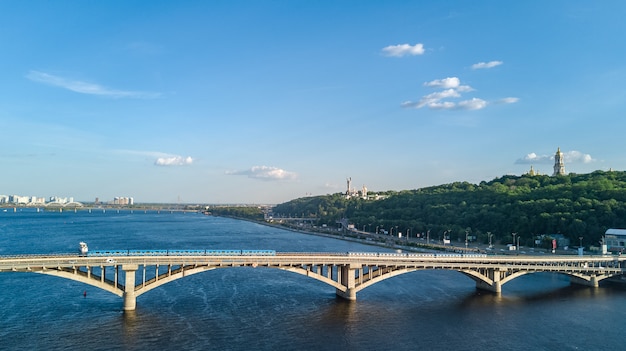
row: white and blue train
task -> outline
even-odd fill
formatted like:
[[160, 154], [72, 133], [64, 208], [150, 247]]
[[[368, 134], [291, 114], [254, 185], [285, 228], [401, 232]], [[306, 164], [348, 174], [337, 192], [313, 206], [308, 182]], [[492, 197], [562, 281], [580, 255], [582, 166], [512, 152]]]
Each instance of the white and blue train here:
[[348, 256], [371, 257], [397, 257], [420, 258], [454, 258], [458, 257], [471, 258], [478, 258], [487, 257], [487, 254], [475, 253], [458, 253], [448, 252], [426, 253], [419, 253], [409, 252], [405, 253], [389, 252], [348, 252], [347, 254]]
[[143, 250], [129, 249], [127, 250], [90, 250], [85, 252], [81, 251], [81, 255], [89, 257], [121, 256], [275, 256], [277, 251], [271, 250], [201, 250]]

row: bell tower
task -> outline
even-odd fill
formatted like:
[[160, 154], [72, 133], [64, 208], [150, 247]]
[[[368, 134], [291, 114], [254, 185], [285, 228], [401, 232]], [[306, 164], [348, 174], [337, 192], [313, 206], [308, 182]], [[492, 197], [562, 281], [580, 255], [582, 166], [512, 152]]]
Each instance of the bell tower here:
[[565, 175], [565, 168], [564, 163], [563, 154], [560, 150], [559, 146], [555, 155], [554, 159], [555, 159], [553, 176], [561, 175]]

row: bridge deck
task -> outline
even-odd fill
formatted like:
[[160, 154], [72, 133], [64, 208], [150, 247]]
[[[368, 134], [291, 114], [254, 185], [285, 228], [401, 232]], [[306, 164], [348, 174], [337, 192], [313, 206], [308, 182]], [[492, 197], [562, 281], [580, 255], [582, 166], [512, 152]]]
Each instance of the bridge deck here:
[[264, 255], [257, 256], [225, 255], [212, 256], [172, 255], [138, 256], [114, 255], [103, 257], [87, 257], [75, 255], [36, 255], [0, 256], [0, 271], [12, 271], [26, 269], [34, 267], [62, 267], [69, 268], [77, 266], [112, 266], [133, 264], [138, 265], [204, 265], [208, 264], [239, 265], [261, 264], [276, 265], [359, 265], [368, 266], [377, 265], [462, 266], [473, 265], [508, 268], [516, 266], [546, 268], [551, 266], [566, 267], [575, 267], [579, 269], [594, 269], [621, 268], [626, 261], [626, 257], [605, 255], [589, 256], [558, 255], [542, 256], [516, 256], [440, 255], [356, 253], [278, 253], [274, 256]]
[[616, 256], [560, 256], [556, 255], [536, 256], [494, 256], [463, 254], [427, 254], [411, 253], [405, 254], [383, 253], [283, 253], [272, 255], [162, 255], [140, 256], [112, 255], [101, 257], [70, 255], [40, 255], [0, 256], [0, 272], [31, 272], [51, 275], [74, 280], [100, 288], [123, 297], [125, 310], [135, 310], [136, 297], [152, 289], [177, 279], [208, 270], [233, 267], [266, 267], [298, 273], [335, 287], [337, 295], [355, 301], [357, 292], [373, 284], [400, 274], [421, 270], [452, 270], [460, 272], [476, 282], [476, 287], [499, 293], [503, 284], [525, 274], [540, 272], [552, 272], [569, 275], [572, 282], [597, 287], [600, 281], [611, 277], [622, 276], [626, 273], [626, 257]]

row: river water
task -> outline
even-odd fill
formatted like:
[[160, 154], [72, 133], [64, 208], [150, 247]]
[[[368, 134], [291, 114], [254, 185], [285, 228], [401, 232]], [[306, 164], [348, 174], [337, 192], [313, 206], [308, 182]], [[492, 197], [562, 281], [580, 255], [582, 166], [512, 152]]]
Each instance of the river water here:
[[[539, 273], [524, 276], [504, 285], [502, 295], [478, 291], [473, 281], [459, 273], [450, 271], [420, 271], [394, 277], [360, 291], [355, 303], [336, 298], [334, 288], [301, 275], [268, 268], [230, 268], [210, 271], [180, 279], [138, 296], [136, 312], [122, 312], [122, 298], [90, 286], [60, 278], [30, 273], [0, 273], [0, 350], [370, 350], [624, 350], [626, 287], [606, 284], [597, 289], [570, 285], [567, 277], [557, 274]], [[86, 241], [91, 249], [269, 249], [280, 251], [390, 251], [383, 248], [293, 232], [248, 222], [191, 213], [124, 211], [37, 212], [33, 209], [0, 212], [0, 254], [77, 252], [79, 241]]]

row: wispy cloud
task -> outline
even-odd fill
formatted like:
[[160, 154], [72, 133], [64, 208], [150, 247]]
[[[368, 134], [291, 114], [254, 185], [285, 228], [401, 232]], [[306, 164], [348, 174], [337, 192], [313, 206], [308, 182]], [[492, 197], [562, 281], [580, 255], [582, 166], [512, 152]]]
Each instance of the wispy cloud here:
[[411, 56], [421, 55], [425, 52], [423, 44], [419, 43], [418, 44], [412, 45], [407, 44], [393, 45], [388, 46], [382, 49], [384, 56], [396, 57]]
[[159, 166], [180, 166], [191, 165], [195, 160], [190, 156], [183, 156], [154, 151], [128, 150], [116, 150], [116, 152], [126, 154], [142, 156], [143, 157], [154, 160], [154, 165]]
[[553, 156], [547, 155], [537, 155], [536, 153], [532, 152], [523, 157], [516, 160], [515, 163], [518, 164], [544, 164], [551, 163], [553, 158]]
[[[485, 108], [490, 104], [488, 101], [475, 97], [470, 99], [458, 101], [451, 99], [458, 99], [462, 98], [462, 93], [470, 92], [475, 90], [471, 86], [461, 84], [461, 80], [457, 77], [447, 77], [447, 78], [432, 80], [423, 84], [426, 88], [445, 89], [443, 90], [424, 95], [417, 101], [406, 101], [400, 104], [402, 108], [414, 108], [419, 109], [425, 107], [435, 110], [480, 110]], [[492, 102], [500, 104], [517, 102], [520, 99], [513, 97], [508, 97]]]
[[475, 70], [478, 69], [487, 69], [495, 67], [503, 64], [503, 62], [501, 61], [491, 61], [489, 62], [480, 62], [472, 65], [471, 68]]
[[429, 82], [425, 82], [423, 86], [434, 88], [450, 89], [451, 88], [456, 90], [460, 92], [466, 92], [474, 90], [470, 86], [466, 85], [461, 85], [459, 77], [446, 77], [448, 78], [434, 80]]
[[418, 108], [427, 107], [431, 109], [442, 110], [476, 110], [481, 109], [487, 106], [487, 102], [481, 99], [475, 98], [458, 102], [447, 100], [454, 98], [460, 98], [462, 92], [467, 92], [475, 90], [467, 85], [462, 85], [459, 77], [446, 77], [448, 78], [434, 80], [423, 84], [424, 86], [432, 88], [445, 89], [440, 91], [431, 93], [423, 96], [417, 102], [407, 101], [402, 103], [401, 106], [407, 108]]
[[[515, 161], [515, 164], [552, 164], [554, 161], [554, 155], [539, 155], [533, 152], [532, 152]], [[563, 156], [565, 164], [572, 163], [583, 163], [585, 164], [597, 161], [591, 157], [593, 156], [574, 150], [571, 151], [563, 152]]]
[[473, 99], [462, 101], [460, 101], [457, 105], [458, 109], [469, 110], [477, 110], [482, 109], [486, 107], [488, 103], [484, 100], [477, 98], [471, 98]]
[[579, 163], [585, 163], [585, 164], [589, 163], [596, 162], [596, 159], [593, 159], [590, 154], [585, 154], [581, 152], [573, 150], [574, 151], [569, 151], [564, 153], [564, 162]]
[[155, 165], [160, 166], [177, 166], [190, 165], [194, 162], [193, 161], [192, 157], [188, 156], [187, 157], [179, 156], [169, 156], [165, 157], [158, 157], [155, 162]]
[[105, 97], [116, 98], [154, 99], [159, 97], [162, 94], [151, 92], [117, 90], [104, 87], [98, 84], [74, 80], [38, 71], [31, 70], [26, 76], [26, 78], [32, 81], [66, 89], [78, 93]]
[[499, 104], [506, 104], [515, 103], [519, 101], [519, 98], [515, 97], [508, 97], [504, 98], [494, 101], [494, 103]]
[[250, 178], [258, 179], [267, 181], [288, 180], [295, 180], [298, 174], [291, 172], [276, 167], [266, 166], [254, 166], [248, 170], [232, 171], [227, 171], [226, 174], [231, 175], [242, 175], [247, 176]]
[[403, 103], [403, 107], [411, 107], [420, 108], [425, 106], [434, 107], [440, 105], [446, 105], [441, 103], [440, 104], [440, 100], [447, 98], [460, 97], [460, 95], [457, 90], [450, 88], [452, 89], [448, 89], [441, 91], [432, 93], [424, 96], [417, 102], [412, 102], [408, 101]]

